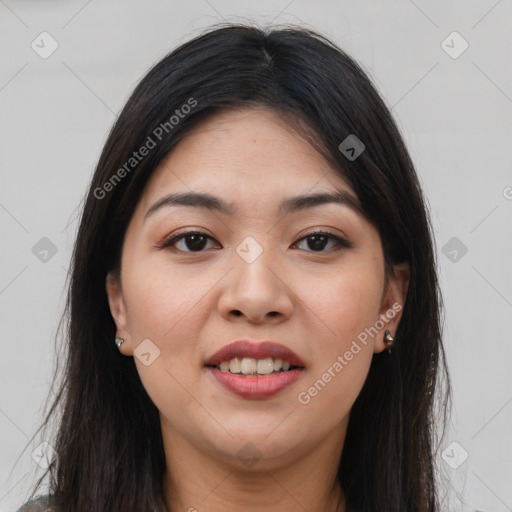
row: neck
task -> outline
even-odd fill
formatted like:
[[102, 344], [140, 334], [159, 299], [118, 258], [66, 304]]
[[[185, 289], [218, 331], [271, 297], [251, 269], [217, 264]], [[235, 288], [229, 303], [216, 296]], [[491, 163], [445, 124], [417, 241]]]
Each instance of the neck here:
[[204, 453], [174, 432], [165, 431], [162, 425], [167, 467], [163, 482], [164, 497], [168, 512], [186, 511], [191, 512], [224, 512], [234, 507], [245, 512], [252, 512], [264, 510], [268, 512], [302, 512], [306, 510], [328, 512], [345, 512], [345, 504], [344, 495], [337, 479], [338, 466], [343, 442], [340, 438], [339, 431], [330, 433], [314, 450], [295, 458], [283, 458], [279, 465], [263, 457], [250, 468], [242, 468], [238, 465]]

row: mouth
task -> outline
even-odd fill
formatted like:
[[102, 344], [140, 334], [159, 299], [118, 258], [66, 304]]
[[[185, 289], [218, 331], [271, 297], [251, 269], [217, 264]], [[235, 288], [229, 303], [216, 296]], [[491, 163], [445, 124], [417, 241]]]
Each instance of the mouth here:
[[293, 351], [282, 345], [268, 341], [255, 343], [247, 340], [240, 340], [224, 347], [213, 355], [205, 364], [206, 368], [225, 389], [239, 396], [246, 398], [266, 398], [277, 394], [293, 384], [302, 374], [305, 369], [304, 363]]
[[255, 376], [272, 375], [300, 368], [296, 366], [292, 366], [290, 362], [278, 358], [274, 359], [269, 357], [262, 359], [258, 359], [247, 357], [242, 358], [236, 357], [228, 361], [224, 361], [213, 367], [221, 372], [244, 376]]

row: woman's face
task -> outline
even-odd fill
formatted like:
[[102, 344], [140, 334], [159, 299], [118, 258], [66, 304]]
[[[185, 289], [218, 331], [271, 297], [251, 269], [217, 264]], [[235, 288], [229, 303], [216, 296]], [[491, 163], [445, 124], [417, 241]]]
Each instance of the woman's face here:
[[[407, 287], [406, 268], [386, 283], [381, 242], [377, 231], [358, 210], [358, 201], [352, 189], [329, 166], [326, 160], [274, 113], [264, 108], [217, 113], [196, 127], [177, 146], [153, 174], [129, 224], [123, 247], [120, 280], [108, 276], [107, 289], [118, 336], [126, 339], [120, 351], [134, 358], [142, 383], [160, 412], [164, 443], [176, 450], [185, 445], [222, 461], [244, 465], [250, 458], [266, 469], [293, 462], [320, 445], [340, 453], [350, 410], [364, 383], [374, 353], [384, 350], [384, 330], [396, 331]], [[337, 195], [337, 202], [324, 196], [309, 201], [305, 198], [320, 194]]]

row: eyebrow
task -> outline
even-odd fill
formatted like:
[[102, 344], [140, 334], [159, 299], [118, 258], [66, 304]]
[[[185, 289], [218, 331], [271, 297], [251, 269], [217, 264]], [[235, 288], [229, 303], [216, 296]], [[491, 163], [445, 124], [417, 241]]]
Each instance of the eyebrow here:
[[[234, 205], [220, 198], [207, 193], [199, 193], [175, 193], [164, 196], [155, 202], [148, 210], [145, 215], [144, 219], [146, 219], [162, 208], [176, 206], [186, 206], [214, 210], [226, 215], [234, 215], [236, 212]], [[343, 191], [337, 191], [332, 193], [317, 193], [309, 195], [303, 195], [291, 197], [284, 200], [280, 205], [279, 212], [282, 216], [289, 213], [328, 204], [338, 204], [347, 207], [364, 216], [364, 212], [357, 199], [347, 192]]]

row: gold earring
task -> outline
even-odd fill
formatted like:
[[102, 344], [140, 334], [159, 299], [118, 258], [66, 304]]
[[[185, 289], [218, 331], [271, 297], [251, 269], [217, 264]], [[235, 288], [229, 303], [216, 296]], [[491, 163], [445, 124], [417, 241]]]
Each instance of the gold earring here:
[[390, 331], [388, 330], [386, 330], [384, 336], [384, 341], [387, 348], [388, 353], [392, 354], [391, 353], [391, 347], [393, 344], [395, 338], [392, 336]]

